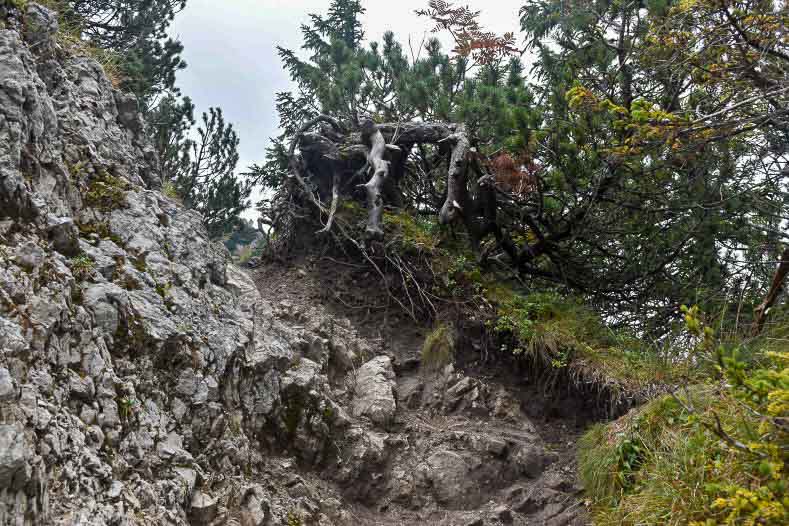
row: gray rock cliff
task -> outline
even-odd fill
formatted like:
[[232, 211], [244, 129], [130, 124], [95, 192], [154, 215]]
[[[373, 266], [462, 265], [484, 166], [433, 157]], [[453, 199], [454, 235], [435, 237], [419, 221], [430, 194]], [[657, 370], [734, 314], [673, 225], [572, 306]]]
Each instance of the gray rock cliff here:
[[[319, 414], [323, 411], [318, 366], [303, 359], [299, 368], [286, 372], [294, 358], [288, 331], [263, 333], [255, 318], [260, 297], [249, 276], [230, 266], [225, 248], [209, 241], [200, 217], [161, 194], [154, 151], [148, 141], [135, 99], [114, 89], [98, 63], [90, 58], [70, 56], [57, 42], [58, 23], [55, 14], [34, 3], [0, 30], [0, 523], [48, 524], [205, 523], [228, 514], [231, 491], [239, 494], [234, 510], [248, 514], [255, 524], [284, 517], [299, 504], [251, 482], [266, 445], [252, 435], [297, 438], [307, 417], [282, 407], [284, 392]], [[219, 478], [226, 481], [221, 495], [211, 485]]]

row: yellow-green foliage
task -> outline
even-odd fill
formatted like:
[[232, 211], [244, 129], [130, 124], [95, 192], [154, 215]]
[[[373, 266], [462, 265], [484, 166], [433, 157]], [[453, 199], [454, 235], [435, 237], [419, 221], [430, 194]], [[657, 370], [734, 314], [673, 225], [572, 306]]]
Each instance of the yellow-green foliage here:
[[176, 185], [171, 181], [168, 180], [163, 182], [162, 189], [162, 193], [166, 196], [176, 200], [181, 201]]
[[437, 370], [450, 363], [454, 357], [455, 341], [454, 332], [452, 328], [443, 324], [433, 330], [426, 338], [423, 344], [421, 355], [422, 365], [429, 370]]
[[24, 11], [25, 10], [27, 6], [28, 0], [3, 0], [3, 4], [14, 7], [20, 11]]
[[302, 520], [300, 516], [297, 512], [293, 511], [289, 511], [287, 515], [287, 526], [302, 526], [303, 524]]
[[254, 253], [254, 249], [251, 244], [239, 248], [237, 252], [238, 262], [242, 264], [250, 260]]
[[340, 200], [337, 207], [336, 216], [338, 219], [342, 219], [349, 223], [364, 221], [366, 217], [366, 210], [359, 202], [349, 199], [347, 200]]
[[123, 240], [117, 235], [112, 232], [108, 222], [104, 221], [96, 221], [98, 222], [80, 223], [77, 225], [81, 235], [87, 237], [95, 235], [102, 239], [108, 239], [112, 241], [121, 248], [123, 245]]
[[386, 211], [383, 215], [383, 221], [385, 229], [396, 242], [404, 249], [413, 249], [427, 251], [432, 251], [436, 249], [440, 238], [436, 234], [437, 225], [434, 218], [432, 221], [404, 212], [394, 213]]
[[[742, 352], [755, 358], [750, 363], [740, 360], [740, 352], [713, 347], [714, 333], [702, 323], [697, 309], [684, 309], [689, 331], [700, 338], [699, 351], [717, 353], [719, 377], [653, 401], [612, 423], [593, 427], [579, 443], [579, 467], [597, 524], [690, 524], [698, 526], [717, 525], [780, 525], [789, 523], [789, 496], [785, 463], [789, 460], [789, 428], [789, 348], [784, 340], [782, 350]], [[763, 339], [749, 344], [761, 346]]]
[[126, 206], [126, 193], [130, 186], [125, 181], [102, 170], [94, 179], [90, 181], [85, 197], [85, 201], [88, 206], [107, 212]]

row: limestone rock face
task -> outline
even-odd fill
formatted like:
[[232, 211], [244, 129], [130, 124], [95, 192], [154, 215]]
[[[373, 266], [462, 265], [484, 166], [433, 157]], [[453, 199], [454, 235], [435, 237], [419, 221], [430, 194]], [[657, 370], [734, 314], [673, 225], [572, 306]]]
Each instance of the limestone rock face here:
[[328, 340], [313, 345], [319, 364], [304, 356], [297, 341], [315, 338], [273, 319], [273, 308], [260, 308], [261, 297], [249, 275], [230, 265], [226, 248], [210, 241], [200, 216], [161, 194], [158, 163], [135, 98], [114, 89], [96, 60], [71, 55], [57, 43], [57, 15], [32, 1], [22, 13], [4, 5], [0, 12], [6, 19], [0, 30], [0, 387], [0, 525], [21, 518], [32, 524], [189, 524], [239, 520], [242, 511], [257, 521], [285, 522], [289, 512], [318, 517], [320, 499], [304, 491], [296, 502], [284, 485], [253, 486], [265, 473], [293, 471], [263, 461], [268, 452], [287, 451], [309, 464], [325, 461], [334, 449], [329, 447], [334, 422], [343, 425], [343, 410], [330, 402], [324, 370], [329, 356]]

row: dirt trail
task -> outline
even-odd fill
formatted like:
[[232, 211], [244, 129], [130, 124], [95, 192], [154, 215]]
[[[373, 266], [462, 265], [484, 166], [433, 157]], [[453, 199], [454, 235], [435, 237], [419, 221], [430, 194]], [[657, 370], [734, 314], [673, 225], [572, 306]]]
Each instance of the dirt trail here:
[[318, 308], [337, 319], [346, 319], [376, 354], [391, 357], [396, 375], [397, 410], [393, 421], [386, 430], [387, 456], [384, 463], [361, 479], [337, 484], [355, 524], [427, 524], [458, 525], [517, 524], [580, 525], [587, 521], [575, 472], [575, 442], [588, 421], [576, 399], [557, 400], [547, 397], [518, 372], [504, 365], [480, 364], [475, 356], [464, 355], [439, 372], [425, 372], [420, 366], [421, 347], [429, 330], [395, 309], [375, 309], [382, 300], [376, 293], [372, 275], [368, 288], [358, 276], [338, 270], [327, 271], [313, 261], [290, 266], [268, 265], [251, 271], [265, 301], [295, 309]]

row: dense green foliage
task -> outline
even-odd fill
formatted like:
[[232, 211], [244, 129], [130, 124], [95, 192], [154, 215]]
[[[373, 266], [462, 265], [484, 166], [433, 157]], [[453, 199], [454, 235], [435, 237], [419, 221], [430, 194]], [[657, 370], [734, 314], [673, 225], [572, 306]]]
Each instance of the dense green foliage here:
[[210, 108], [208, 113], [202, 114], [202, 125], [198, 127], [196, 140], [187, 140], [182, 144], [176, 170], [169, 173], [176, 192], [183, 201], [184, 205], [201, 213], [211, 236], [217, 237], [230, 232], [241, 223], [240, 214], [248, 205], [247, 200], [252, 189], [248, 181], [239, 181], [234, 174], [238, 161], [238, 146], [239, 140], [232, 125], [225, 122], [220, 108]]
[[[385, 245], [362, 251], [361, 244], [345, 243], [343, 251], [357, 249], [377, 271], [395, 276], [387, 291], [408, 313], [432, 316], [438, 325], [424, 342], [423, 359], [428, 366], [449, 360], [462, 326], [481, 322], [485, 326], [484, 357], [497, 352], [533, 365], [538, 377], [599, 387], [619, 410], [633, 402], [652, 400], [619, 420], [592, 428], [581, 443], [580, 466], [594, 519], [600, 524], [784, 524], [787, 520], [787, 326], [780, 307], [773, 307], [764, 335], [752, 338], [753, 310], [768, 290], [789, 237], [789, 85], [789, 5], [780, 0], [525, 0], [519, 20], [526, 47], [520, 56], [511, 37], [486, 34], [471, 11], [433, 0], [421, 14], [455, 39], [455, 50], [446, 53], [435, 38], [408, 52], [390, 32], [379, 43], [364, 41], [361, 1], [333, 0], [326, 16], [314, 15], [303, 29], [305, 55], [281, 48], [280, 55], [298, 89], [278, 96], [282, 135], [273, 141], [265, 164], [252, 170], [258, 181], [297, 200], [299, 190], [288, 190], [288, 149], [303, 121], [326, 113], [353, 131], [366, 116], [377, 122], [441, 120], [466, 124], [474, 148], [467, 192], [479, 196], [476, 177], [492, 175], [496, 184], [496, 231], [473, 242], [475, 232], [436, 224], [446, 192], [448, 149], [429, 145], [411, 147], [399, 185], [400, 199], [384, 213]], [[346, 238], [362, 239], [363, 206], [346, 200], [337, 214]], [[319, 178], [308, 178], [319, 193]], [[699, 305], [680, 312], [679, 305]]]
[[[765, 290], [787, 237], [783, 226], [787, 218], [787, 91], [781, 85], [788, 61], [784, 10], [770, 1], [584, 1], [544, 0], [527, 2], [520, 14], [531, 69], [525, 72], [521, 59], [504, 52], [482, 60], [454, 25], [469, 19], [444, 2], [434, 3], [423, 13], [437, 21], [438, 30], [451, 29], [458, 45], [451, 56], [433, 38], [409, 55], [390, 32], [380, 42], [365, 43], [360, 17], [364, 10], [359, 1], [335, 0], [325, 16], [314, 15], [302, 31], [307, 58], [283, 48], [279, 52], [298, 89], [278, 96], [282, 135], [272, 143], [266, 163], [253, 169], [257, 181], [277, 189], [288, 171], [286, 147], [303, 121], [320, 113], [329, 114], [353, 128], [365, 114], [377, 121], [444, 120], [467, 124], [482, 172], [494, 175], [497, 183], [497, 239], [482, 239], [479, 250], [483, 259], [505, 254], [522, 276], [554, 283], [574, 291], [618, 323], [661, 337], [680, 303], [698, 303], [706, 309], [727, 309], [731, 318], [750, 312]], [[436, 212], [444, 200], [447, 151], [429, 145], [411, 150], [405, 175], [399, 182], [403, 207]]]

